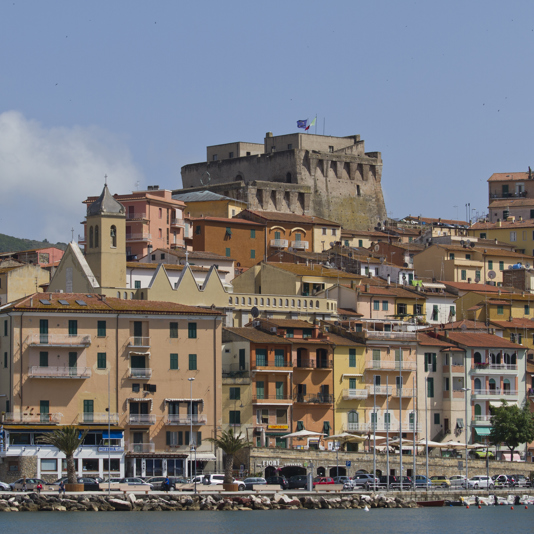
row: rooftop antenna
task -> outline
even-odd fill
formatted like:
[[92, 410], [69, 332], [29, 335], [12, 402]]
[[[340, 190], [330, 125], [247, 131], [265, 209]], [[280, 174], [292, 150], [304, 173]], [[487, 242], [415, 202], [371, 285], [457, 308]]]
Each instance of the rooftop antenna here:
[[71, 241], [74, 242], [74, 229], [72, 226], [71, 231], [72, 237]]
[[107, 187], [107, 174], [105, 174], [105, 184]]

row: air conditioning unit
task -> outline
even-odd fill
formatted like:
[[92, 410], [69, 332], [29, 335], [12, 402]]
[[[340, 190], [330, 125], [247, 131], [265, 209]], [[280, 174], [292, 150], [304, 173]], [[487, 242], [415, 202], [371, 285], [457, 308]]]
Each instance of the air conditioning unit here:
[[271, 333], [277, 333], [277, 328], [275, 327], [271, 327], [270, 330]]
[[259, 327], [261, 323], [259, 322], [261, 321], [253, 321], [252, 326], [255, 327]]

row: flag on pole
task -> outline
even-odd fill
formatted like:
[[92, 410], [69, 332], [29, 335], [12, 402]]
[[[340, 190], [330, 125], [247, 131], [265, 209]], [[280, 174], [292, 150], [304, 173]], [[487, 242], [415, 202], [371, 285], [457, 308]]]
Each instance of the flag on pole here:
[[308, 128], [307, 123], [308, 123], [308, 119], [304, 120], [298, 120], [297, 123], [297, 127], [300, 128], [306, 129]]
[[316, 121], [316, 116], [309, 125], [305, 127], [306, 132], [310, 127], [315, 125]]

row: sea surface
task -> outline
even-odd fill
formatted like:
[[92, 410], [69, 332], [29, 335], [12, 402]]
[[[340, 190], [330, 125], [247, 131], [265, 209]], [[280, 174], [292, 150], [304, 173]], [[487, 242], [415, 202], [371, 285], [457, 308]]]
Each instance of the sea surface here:
[[361, 510], [308, 510], [196, 512], [15, 512], [0, 514], [0, 532], [20, 534], [119, 534], [153, 534], [192, 533], [235, 534], [264, 533], [319, 534], [375, 533], [384, 534], [442, 533], [453, 534], [459, 533], [480, 534], [512, 532], [529, 533], [534, 531], [534, 505], [528, 508], [518, 505], [512, 511], [510, 506], [484, 507], [452, 507], [417, 509], [372, 509], [368, 512]]

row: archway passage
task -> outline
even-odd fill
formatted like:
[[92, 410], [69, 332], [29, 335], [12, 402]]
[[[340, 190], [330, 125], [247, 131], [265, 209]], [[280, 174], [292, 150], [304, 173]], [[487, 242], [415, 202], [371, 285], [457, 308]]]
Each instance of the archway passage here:
[[340, 465], [339, 467], [335, 466], [336, 467], [331, 467], [329, 471], [329, 476], [331, 477], [342, 476], [346, 476], [346, 468]]
[[302, 467], [294, 466], [287, 466], [282, 468], [281, 473], [283, 475], [288, 479], [292, 476], [300, 475], [304, 475], [308, 474], [306, 468]]
[[269, 466], [265, 468], [265, 478], [278, 475], [277, 474], [276, 467], [272, 466]]
[[317, 476], [322, 477], [326, 476], [326, 472], [324, 466], [323, 468], [322, 466], [317, 468]]
[[368, 471], [364, 469], [360, 469], [356, 471], [356, 475], [361, 474], [368, 474]]

